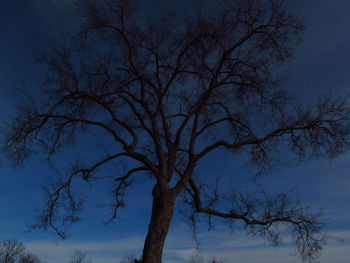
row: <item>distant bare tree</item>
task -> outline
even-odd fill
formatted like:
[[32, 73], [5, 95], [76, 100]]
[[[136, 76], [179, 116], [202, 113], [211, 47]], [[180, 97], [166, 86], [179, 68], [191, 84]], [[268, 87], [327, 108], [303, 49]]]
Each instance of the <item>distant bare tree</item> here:
[[25, 246], [20, 242], [16, 240], [4, 240], [0, 242], [0, 263], [41, 263], [40, 259], [35, 255], [31, 253], [26, 253], [25, 250]]
[[0, 242], [0, 262], [3, 263], [15, 263], [19, 262], [19, 261], [24, 254], [25, 250], [25, 246], [20, 242], [16, 240], [4, 240]]
[[[96, 150], [96, 162], [77, 161], [66, 178], [59, 177], [47, 189], [44, 210], [39, 218], [38, 228], [52, 229], [64, 239], [66, 226], [78, 220], [82, 202], [74, 186], [78, 179], [91, 184], [97, 179], [110, 179], [114, 186], [110, 222], [115, 218], [119, 208], [124, 206], [126, 189], [134, 182], [133, 178], [148, 173], [153, 183], [152, 195], [153, 199], [150, 223], [144, 245], [142, 263], [161, 263], [164, 243], [173, 217], [175, 204], [180, 196], [193, 212], [191, 218], [196, 219], [199, 214], [206, 215], [211, 223], [211, 217], [224, 218], [231, 227], [235, 221], [252, 235], [261, 234], [275, 244], [280, 242], [278, 228], [291, 230], [296, 248], [303, 260], [312, 260], [318, 255], [324, 240], [319, 214], [313, 214], [298, 203], [292, 202], [283, 194], [273, 196], [263, 193], [242, 194], [239, 186], [226, 194], [223, 187], [214, 188], [211, 195], [202, 184], [211, 175], [194, 173], [203, 160], [210, 162], [209, 156], [224, 150], [234, 158], [246, 155], [249, 163], [262, 172], [274, 165], [275, 155], [288, 149], [301, 159], [315, 155], [334, 158], [348, 149], [349, 123], [349, 110], [346, 99], [323, 98], [313, 106], [298, 105], [273, 77], [274, 69], [292, 58], [294, 48], [301, 38], [303, 27], [295, 17], [286, 11], [282, 0], [248, 0], [222, 1], [221, 10], [212, 15], [198, 14], [187, 20], [176, 19], [172, 14], [148, 23], [138, 18], [135, 6], [128, 0], [81, 0], [74, 3], [82, 20], [81, 31], [73, 38], [68, 37], [62, 46], [56, 44], [38, 59], [49, 69], [43, 83], [47, 86], [43, 93], [46, 99], [41, 101], [29, 96], [28, 102], [19, 106], [17, 115], [6, 132], [4, 149], [10, 159], [19, 164], [35, 152], [44, 152], [50, 160], [53, 155], [72, 143], [84, 132], [89, 130], [98, 134], [92, 141], [100, 140], [102, 151]], [[125, 173], [112, 178], [101, 175], [98, 171], [111, 164], [119, 159], [128, 167]]]
[[141, 263], [141, 260], [136, 258], [135, 256], [131, 254], [131, 255], [124, 256], [121, 260], [120, 263]]
[[213, 257], [210, 261], [209, 259], [209, 263], [227, 263], [223, 260], [219, 260], [215, 258], [217, 257], [213, 256]]
[[91, 263], [91, 261], [87, 261], [86, 258], [86, 252], [84, 252], [81, 250], [75, 250], [73, 253], [72, 257], [71, 255], [71, 261], [70, 259], [69, 263]]
[[41, 263], [41, 261], [36, 255], [29, 253], [24, 254], [19, 260], [18, 263]]
[[194, 254], [192, 255], [191, 256], [189, 262], [190, 263], [204, 263], [204, 259], [197, 250], [196, 250]]

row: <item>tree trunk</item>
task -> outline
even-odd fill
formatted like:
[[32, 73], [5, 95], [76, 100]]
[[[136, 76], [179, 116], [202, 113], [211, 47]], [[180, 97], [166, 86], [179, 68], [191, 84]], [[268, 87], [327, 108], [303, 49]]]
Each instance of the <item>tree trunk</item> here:
[[142, 259], [142, 263], [161, 263], [164, 244], [169, 228], [173, 215], [175, 200], [176, 198], [173, 193], [163, 194], [159, 194], [155, 186], [153, 193], [153, 198], [152, 213], [147, 235], [144, 245]]

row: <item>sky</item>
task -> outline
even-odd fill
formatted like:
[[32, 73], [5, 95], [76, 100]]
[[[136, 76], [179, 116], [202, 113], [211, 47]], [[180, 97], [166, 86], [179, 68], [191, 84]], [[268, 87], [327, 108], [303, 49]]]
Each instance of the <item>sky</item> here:
[[[83, 221], [73, 226], [69, 231], [70, 237], [62, 242], [52, 232], [29, 231], [27, 226], [33, 223], [35, 211], [42, 203], [42, 188], [55, 174], [39, 156], [32, 159], [22, 168], [12, 168], [4, 156], [0, 156], [0, 239], [16, 239], [24, 242], [28, 250], [36, 254], [47, 263], [68, 262], [70, 256], [75, 249], [81, 249], [87, 252], [87, 257], [95, 263], [116, 263], [124, 256], [131, 254], [138, 256], [141, 252], [148, 223], [151, 199], [148, 193], [144, 193], [136, 187], [130, 190], [128, 201], [128, 207], [122, 211], [115, 222], [107, 226], [101, 223], [101, 219], [105, 218], [107, 212], [89, 203], [83, 215]], [[284, 85], [303, 101], [307, 103], [318, 95], [330, 92], [341, 96], [350, 90], [350, 15], [350, 2], [346, 0], [287, 0], [287, 4], [292, 12], [303, 19], [306, 28], [303, 41], [296, 50], [295, 57], [287, 66], [288, 78]], [[13, 0], [3, 1], [0, 11], [0, 125], [4, 127], [14, 113], [15, 105], [19, 102], [16, 87], [26, 86], [30, 90], [36, 90], [43, 68], [34, 62], [34, 56], [55, 39], [60, 31], [74, 30], [76, 20], [68, 12], [69, 0]], [[326, 233], [337, 238], [330, 240], [318, 260], [323, 263], [349, 263], [350, 237], [350, 179], [349, 175], [350, 161], [350, 152], [331, 162], [321, 159], [298, 164], [292, 162], [277, 169], [272, 173], [262, 178], [260, 184], [274, 190], [294, 189], [293, 194], [312, 208], [325, 207], [324, 215], [328, 223]], [[199, 230], [200, 253], [206, 262], [214, 257], [228, 262], [243, 262], [295, 263], [301, 261], [293, 255], [294, 250], [288, 243], [278, 248], [271, 247], [260, 237], [248, 237], [237, 229], [232, 235], [224, 225], [218, 225], [215, 232], [208, 232], [204, 224]], [[166, 242], [164, 253], [164, 263], [186, 262], [196, 252], [191, 230], [181, 219], [180, 214], [176, 214]], [[210, 0], [177, 1], [143, 0], [140, 3], [143, 11], [151, 16], [159, 14], [168, 8], [177, 12], [189, 12], [201, 6], [208, 6]], [[241, 175], [233, 179], [248, 187], [246, 168], [229, 157], [221, 155], [212, 157], [210, 165], [205, 163], [200, 169], [208, 174], [239, 170]], [[92, 200], [101, 198], [100, 192], [93, 192]]]

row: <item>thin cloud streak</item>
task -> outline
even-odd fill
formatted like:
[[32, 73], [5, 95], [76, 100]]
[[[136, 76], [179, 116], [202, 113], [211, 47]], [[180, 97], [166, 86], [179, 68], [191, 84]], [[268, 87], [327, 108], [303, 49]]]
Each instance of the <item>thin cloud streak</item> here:
[[[97, 242], [63, 242], [59, 243], [39, 242], [29, 242], [25, 243], [25, 244], [29, 251], [37, 255], [45, 261], [52, 263], [58, 263], [67, 262], [74, 250], [79, 249], [87, 252], [87, 257], [92, 259], [91, 260], [95, 263], [103, 262], [107, 263], [111, 262], [116, 263], [116, 259], [121, 258], [121, 257], [132, 253], [135, 251], [141, 251], [143, 243], [143, 237], [137, 236], [126, 239], [113, 241]], [[109, 257], [105, 256], [109, 254]]]
[[[294, 250], [293, 245], [289, 244], [276, 248], [270, 246], [262, 239], [258, 237], [250, 237], [241, 232], [236, 233], [234, 236], [221, 232], [213, 236], [206, 234], [200, 236], [202, 243], [200, 253], [205, 262], [214, 258], [228, 262], [240, 262], [244, 260], [245, 263], [294, 263], [301, 262], [298, 257], [294, 255]], [[138, 256], [142, 249], [144, 236], [136, 236], [127, 239], [102, 242], [64, 242], [59, 244], [43, 242], [29, 242], [25, 244], [28, 250], [38, 255], [45, 261], [52, 263], [58, 263], [67, 262], [75, 249], [80, 249], [87, 252], [87, 258], [92, 260], [95, 263], [118, 263], [123, 256], [132, 254]], [[188, 262], [191, 257], [196, 252], [194, 243], [184, 231], [177, 234], [170, 236], [164, 251], [164, 263], [173, 263]], [[337, 239], [330, 239], [328, 246], [325, 247], [321, 255], [320, 262], [327, 262], [348, 263], [348, 259], [347, 254], [350, 249], [350, 230], [329, 232], [328, 235], [339, 238]]]

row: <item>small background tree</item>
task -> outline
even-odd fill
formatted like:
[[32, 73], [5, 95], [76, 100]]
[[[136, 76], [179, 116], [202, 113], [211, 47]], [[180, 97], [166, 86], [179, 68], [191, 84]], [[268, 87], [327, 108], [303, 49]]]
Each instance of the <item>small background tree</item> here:
[[191, 255], [189, 262], [190, 263], [204, 263], [204, 259], [200, 254], [198, 250], [197, 249], [193, 255]]
[[120, 261], [120, 263], [140, 263], [142, 262], [140, 258], [138, 259], [132, 254], [130, 255], [124, 256]]
[[86, 260], [86, 252], [85, 252], [81, 250], [78, 249], [74, 251], [69, 262], [70, 263], [91, 263], [91, 261]]
[[20, 242], [16, 240], [4, 240], [0, 242], [0, 262], [3, 263], [39, 263], [41, 262], [39, 258], [35, 255], [31, 253], [27, 253], [25, 250], [25, 246]]
[[25, 252], [25, 248], [23, 244], [15, 240], [4, 240], [0, 242], [0, 262], [5, 263], [12, 263], [19, 262], [19, 261], [24, 254]]
[[35, 255], [30, 253], [28, 253], [24, 255], [20, 258], [19, 263], [39, 263], [41, 262], [39, 258]]

